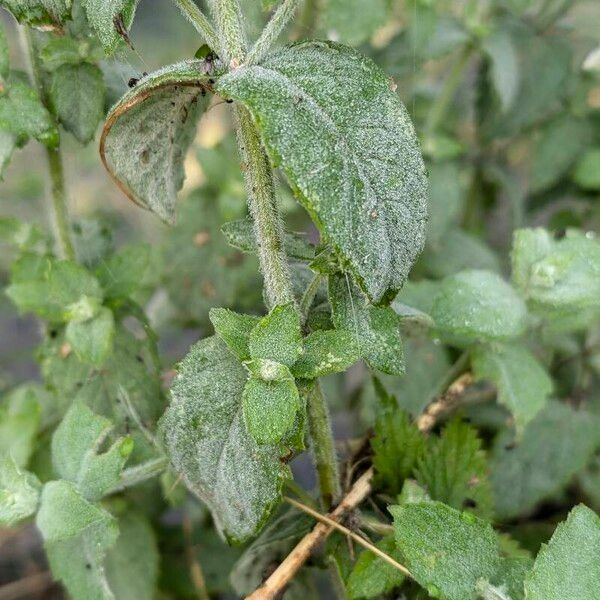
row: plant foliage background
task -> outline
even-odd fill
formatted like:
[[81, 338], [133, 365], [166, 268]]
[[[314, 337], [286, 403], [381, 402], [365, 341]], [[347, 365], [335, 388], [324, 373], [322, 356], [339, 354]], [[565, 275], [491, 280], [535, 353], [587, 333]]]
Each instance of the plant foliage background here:
[[[600, 149], [600, 10], [596, 2], [570, 0], [408, 1], [306, 0], [274, 50], [256, 66], [236, 70], [196, 52], [204, 42], [171, 3], [148, 0], [130, 0], [2, 0], [0, 43], [0, 278], [0, 591], [26, 590], [24, 597], [118, 598], [237, 598], [252, 593], [315, 523], [281, 499], [282, 493], [324, 513], [337, 496], [318, 493], [305, 420], [318, 376], [330, 409], [344, 494], [371, 463], [375, 468], [374, 491], [349, 523], [410, 571], [410, 578], [336, 531], [295, 577], [285, 598], [591, 599], [600, 596]], [[257, 246], [249, 223], [243, 174], [248, 165], [235, 148], [230, 100], [248, 107], [276, 170], [276, 197], [282, 211], [293, 294], [284, 303], [263, 293]], [[59, 146], [63, 158], [69, 216], [63, 225], [73, 247], [56, 248], [46, 181]], [[242, 1], [249, 39], [255, 40], [277, 2]], [[424, 430], [422, 416], [439, 396], [455, 404]], [[106, 165], [130, 197], [171, 224], [129, 202], [102, 166], [97, 146], [107, 117], [103, 138]], [[371, 204], [366, 172], [377, 195], [404, 193], [402, 207]], [[34, 48], [38, 88], [29, 80], [24, 45]], [[281, 50], [286, 40], [329, 39], [337, 43], [304, 43]], [[466, 383], [455, 399], [444, 392], [460, 378]], [[152, 100], [129, 107], [147, 89]]]

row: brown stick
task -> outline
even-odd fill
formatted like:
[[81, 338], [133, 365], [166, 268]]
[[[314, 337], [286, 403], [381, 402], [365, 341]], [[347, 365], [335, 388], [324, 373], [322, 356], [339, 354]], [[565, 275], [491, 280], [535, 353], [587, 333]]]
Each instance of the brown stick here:
[[53, 586], [54, 582], [49, 572], [41, 572], [26, 577], [22, 579], [0, 586], [0, 600], [16, 600], [30, 598], [44, 592]]
[[[333, 531], [335, 527], [319, 522], [310, 533], [304, 537], [265, 582], [262, 586], [246, 597], [246, 600], [275, 600], [293, 578], [312, 553]], [[448, 387], [447, 392], [438, 397], [417, 420], [417, 427], [424, 433], [430, 432], [438, 418], [456, 406], [458, 399], [473, 380], [471, 373], [467, 373], [462, 375]], [[338, 522], [355, 509], [372, 493], [372, 481], [375, 473], [372, 466], [355, 482], [350, 491], [332, 513], [326, 516], [333, 521]]]

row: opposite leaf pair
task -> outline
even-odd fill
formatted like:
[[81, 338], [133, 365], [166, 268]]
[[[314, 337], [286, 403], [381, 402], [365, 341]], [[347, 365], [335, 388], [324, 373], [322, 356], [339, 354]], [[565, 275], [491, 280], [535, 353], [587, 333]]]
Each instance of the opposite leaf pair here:
[[264, 318], [242, 315], [223, 309], [211, 309], [210, 317], [217, 333], [227, 345], [229, 349], [244, 365], [250, 374], [243, 393], [243, 408], [244, 420], [248, 431], [259, 444], [271, 444], [280, 442], [286, 433], [292, 430], [297, 414], [303, 408], [295, 379], [315, 379], [324, 375], [343, 371], [359, 359], [358, 349], [349, 332], [343, 330], [314, 332], [303, 340], [299, 315], [292, 304], [278, 305]]

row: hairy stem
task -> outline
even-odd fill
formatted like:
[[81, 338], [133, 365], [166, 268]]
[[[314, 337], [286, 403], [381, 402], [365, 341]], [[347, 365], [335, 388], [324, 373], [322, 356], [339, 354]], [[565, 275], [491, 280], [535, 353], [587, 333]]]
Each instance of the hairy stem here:
[[209, 46], [214, 50], [218, 50], [220, 46], [220, 42], [217, 33], [208, 19], [204, 14], [192, 0], [172, 0], [182, 13], [204, 39]]
[[264, 29], [260, 36], [248, 54], [246, 61], [247, 64], [252, 64], [260, 62], [277, 39], [285, 27], [287, 26], [294, 16], [301, 0], [283, 0]]
[[266, 299], [269, 307], [294, 302], [290, 275], [283, 243], [283, 229], [276, 202], [272, 169], [250, 114], [243, 106], [236, 106], [239, 146], [245, 171], [245, 176], [249, 207], [253, 220], [261, 269], [263, 275]]
[[316, 295], [324, 279], [324, 275], [317, 273], [310, 282], [305, 291], [300, 302], [300, 306], [299, 308], [302, 321], [305, 322], [308, 316], [309, 311], [314, 301]]
[[169, 462], [166, 457], [157, 457], [146, 462], [124, 470], [121, 475], [117, 484], [107, 491], [106, 495], [117, 493], [160, 475], [168, 466]]
[[243, 18], [238, 0], [209, 0], [209, 6], [217, 23], [219, 35], [221, 41], [220, 56], [227, 62], [235, 64], [240, 64], [244, 59], [246, 54], [247, 44]]
[[341, 495], [338, 467], [328, 408], [319, 383], [315, 381], [307, 384], [302, 390], [307, 403], [308, 426], [312, 445], [312, 449], [319, 481], [321, 502], [325, 510], [329, 510], [332, 506], [338, 502]]
[[458, 88], [462, 79], [463, 72], [471, 57], [473, 49], [470, 45], [464, 47], [449, 73], [440, 93], [435, 100], [429, 112], [425, 127], [426, 133], [431, 136], [435, 133], [441, 123]]
[[[70, 232], [64, 171], [59, 147], [55, 149], [44, 146], [47, 158], [50, 180], [50, 192], [52, 211], [52, 220], [54, 224], [55, 234], [59, 255], [63, 258], [75, 261], [75, 250], [70, 236]], [[44, 87], [36, 49], [31, 30], [26, 27], [21, 27], [20, 30], [23, 48], [29, 63], [29, 71], [31, 83], [37, 90], [43, 104], [48, 108], [48, 98]]]

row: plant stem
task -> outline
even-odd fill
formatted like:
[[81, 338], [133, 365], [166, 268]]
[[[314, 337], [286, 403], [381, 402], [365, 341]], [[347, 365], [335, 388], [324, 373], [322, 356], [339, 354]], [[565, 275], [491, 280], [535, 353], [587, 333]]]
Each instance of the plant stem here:
[[[47, 158], [50, 180], [50, 192], [52, 207], [52, 219], [54, 223], [55, 235], [60, 256], [69, 260], [75, 260], [75, 251], [70, 237], [65, 180], [60, 148], [51, 148], [44, 146]], [[48, 101], [42, 78], [35, 45], [30, 29], [26, 27], [20, 28], [24, 51], [28, 59], [30, 80], [37, 91], [43, 104], [48, 108]]]
[[469, 43], [462, 51], [452, 68], [444, 84], [440, 93], [435, 100], [429, 112], [425, 127], [425, 131], [429, 137], [434, 134], [442, 121], [462, 79], [463, 72], [471, 57], [473, 51], [472, 47]]
[[124, 470], [117, 484], [107, 491], [105, 495], [110, 495], [138, 485], [138, 484], [153, 478], [162, 473], [167, 467], [169, 462], [166, 457], [159, 457]]
[[309, 383], [302, 389], [307, 405], [308, 427], [312, 444], [312, 449], [319, 481], [321, 502], [324, 510], [328, 510], [339, 501], [341, 491], [335, 446], [332, 434], [329, 412], [321, 387], [317, 380]]
[[262, 32], [259, 38], [251, 49], [246, 60], [246, 64], [252, 64], [260, 62], [275, 41], [294, 16], [301, 0], [283, 0]]
[[192, 0], [173, 0], [175, 4], [186, 18], [194, 27], [212, 49], [218, 50], [220, 46], [220, 42], [217, 33], [208, 19], [204, 14]]
[[239, 65], [245, 57], [247, 45], [243, 19], [238, 0], [209, 0], [209, 4], [214, 17], [217, 23], [221, 45], [221, 58], [227, 62]]
[[236, 107], [238, 141], [244, 167], [249, 209], [252, 215], [267, 303], [270, 308], [278, 304], [285, 304], [295, 301], [293, 293], [287, 260], [283, 243], [283, 228], [276, 202], [272, 169], [251, 116], [247, 109], [240, 105]]

